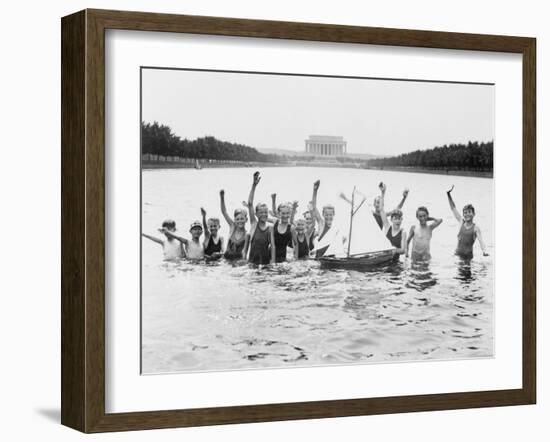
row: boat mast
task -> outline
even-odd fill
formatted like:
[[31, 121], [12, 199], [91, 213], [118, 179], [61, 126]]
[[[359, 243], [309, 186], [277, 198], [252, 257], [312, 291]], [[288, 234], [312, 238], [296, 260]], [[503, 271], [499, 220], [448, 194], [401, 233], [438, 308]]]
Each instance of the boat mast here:
[[351, 256], [350, 255], [350, 251], [352, 235], [353, 218], [354, 214], [354, 205], [355, 191], [356, 187], [354, 186], [352, 194], [351, 202], [350, 221], [350, 225], [348, 238], [347, 257]]

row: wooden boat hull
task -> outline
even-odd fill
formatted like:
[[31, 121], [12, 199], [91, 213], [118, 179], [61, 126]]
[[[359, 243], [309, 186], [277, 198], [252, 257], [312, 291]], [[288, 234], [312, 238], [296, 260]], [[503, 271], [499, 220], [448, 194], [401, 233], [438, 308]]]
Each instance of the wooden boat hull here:
[[383, 250], [385, 251], [380, 251], [356, 255], [352, 255], [348, 257], [325, 256], [317, 258], [320, 263], [322, 268], [333, 269], [344, 269], [367, 270], [379, 266], [391, 263], [393, 261], [395, 253], [394, 250]]

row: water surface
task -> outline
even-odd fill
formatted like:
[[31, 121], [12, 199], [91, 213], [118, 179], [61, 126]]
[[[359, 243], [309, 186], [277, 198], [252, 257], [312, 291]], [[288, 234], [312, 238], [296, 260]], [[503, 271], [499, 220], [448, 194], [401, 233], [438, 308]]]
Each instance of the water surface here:
[[[453, 255], [459, 227], [448, 206], [445, 191], [454, 183], [457, 206], [473, 203], [477, 211], [476, 222], [482, 229], [489, 251], [493, 256], [493, 183], [492, 179], [365, 170], [317, 168], [265, 168], [255, 200], [269, 202], [271, 193], [277, 192], [281, 201], [297, 199], [303, 209], [310, 199], [313, 180], [320, 179], [319, 204], [334, 203], [339, 222], [344, 223], [349, 208], [336, 195], [341, 191], [350, 192], [354, 185], [371, 200], [378, 193], [377, 184], [383, 180], [388, 186], [386, 201], [390, 208], [397, 204], [405, 187], [411, 190], [404, 208], [404, 224], [406, 231], [414, 221], [415, 209], [420, 205], [428, 206], [431, 215], [444, 218], [444, 222], [433, 234], [431, 263], [414, 265], [407, 260], [369, 272], [323, 270], [315, 261], [285, 263], [261, 269], [221, 261], [213, 263], [163, 262], [161, 247], [144, 239], [142, 262], [142, 365], [144, 373], [286, 367], [317, 365], [489, 357], [493, 355], [493, 260], [482, 256], [477, 243], [472, 263], [463, 262]], [[230, 169], [176, 170], [143, 170], [143, 232], [155, 234], [164, 218], [176, 219], [180, 235], [186, 236], [189, 224], [200, 217], [200, 206], [205, 207], [209, 215], [222, 218], [222, 235], [227, 237], [228, 230], [219, 210], [219, 189], [224, 188], [230, 213], [248, 196], [253, 170], [245, 168]]]

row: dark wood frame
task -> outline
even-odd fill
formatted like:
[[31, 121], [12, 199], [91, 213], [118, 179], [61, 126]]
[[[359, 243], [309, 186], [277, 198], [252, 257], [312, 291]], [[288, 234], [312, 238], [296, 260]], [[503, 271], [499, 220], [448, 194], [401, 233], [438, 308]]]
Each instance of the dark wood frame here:
[[[84, 432], [97, 432], [333, 417], [528, 404], [536, 402], [536, 40], [532, 38], [332, 25], [98, 10], [85, 10], [62, 18], [62, 337], [62, 423]], [[105, 83], [105, 29], [117, 29], [350, 43], [515, 53], [522, 54], [523, 64], [523, 211], [531, 215], [524, 218], [523, 241], [523, 385], [520, 389], [341, 400], [109, 414], [105, 413], [105, 206]]]

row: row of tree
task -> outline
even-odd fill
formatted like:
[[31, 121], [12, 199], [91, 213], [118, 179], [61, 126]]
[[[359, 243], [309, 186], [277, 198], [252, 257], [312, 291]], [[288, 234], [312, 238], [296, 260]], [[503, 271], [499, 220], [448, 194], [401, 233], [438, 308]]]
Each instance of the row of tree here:
[[482, 171], [493, 171], [493, 141], [488, 142], [469, 142], [466, 144], [452, 144], [425, 150], [419, 150], [393, 157], [381, 158], [369, 160], [368, 164], [372, 167], [408, 167], [434, 169], [455, 170]]
[[[312, 161], [310, 156], [289, 157], [285, 155], [265, 154], [249, 146], [219, 140], [211, 136], [204, 137], [193, 140], [183, 139], [173, 133], [169, 126], [152, 123], [141, 122], [142, 136], [142, 153], [169, 156], [178, 156], [184, 158], [213, 159], [252, 162], [269, 162]], [[425, 150], [418, 150], [398, 156], [359, 161], [371, 167], [407, 167], [452, 170], [493, 171], [493, 141], [484, 143], [472, 142], [465, 144], [452, 144]], [[358, 161], [349, 157], [338, 157], [337, 161], [345, 163]]]
[[264, 154], [259, 152], [254, 148], [240, 144], [221, 141], [211, 136], [204, 137], [193, 140], [183, 139], [173, 133], [169, 126], [157, 124], [157, 122], [151, 123], [141, 122], [142, 142], [142, 153], [188, 158], [228, 160], [251, 162], [277, 162], [286, 161], [285, 157], [272, 154]]

